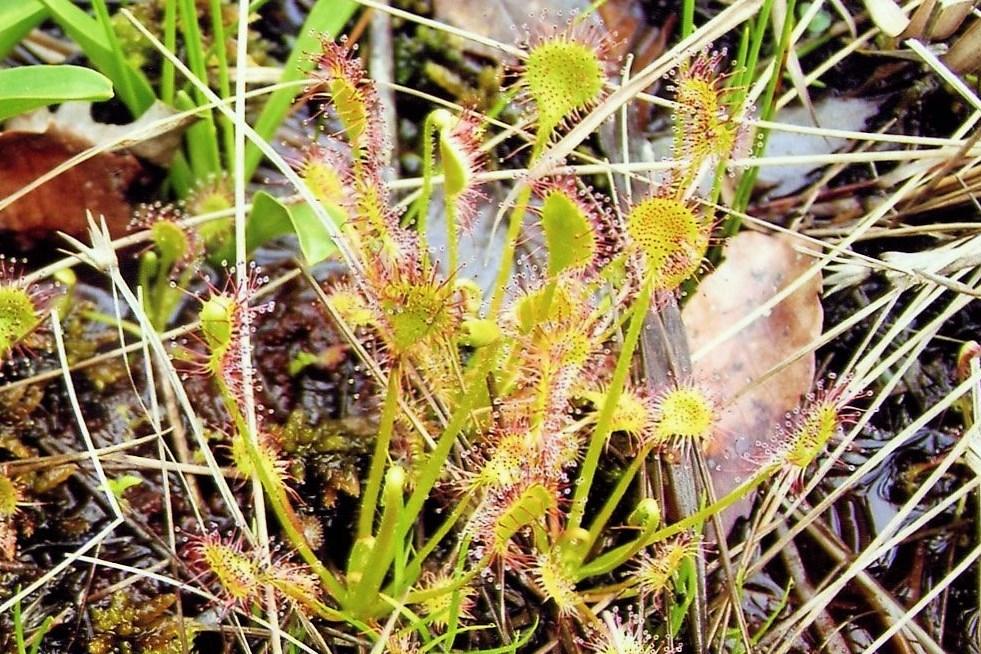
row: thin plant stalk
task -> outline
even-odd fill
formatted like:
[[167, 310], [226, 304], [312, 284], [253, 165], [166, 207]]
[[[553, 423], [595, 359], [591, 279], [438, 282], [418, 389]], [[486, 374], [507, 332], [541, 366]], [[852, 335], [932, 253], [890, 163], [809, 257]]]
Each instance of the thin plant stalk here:
[[641, 329], [652, 299], [652, 284], [646, 279], [640, 293], [631, 308], [632, 320], [620, 352], [610, 385], [587, 449], [577, 481], [568, 522], [568, 530], [579, 528], [584, 515], [589, 492], [598, 467], [601, 452], [611, 432], [614, 412], [628, 377], [634, 353], [638, 343]]

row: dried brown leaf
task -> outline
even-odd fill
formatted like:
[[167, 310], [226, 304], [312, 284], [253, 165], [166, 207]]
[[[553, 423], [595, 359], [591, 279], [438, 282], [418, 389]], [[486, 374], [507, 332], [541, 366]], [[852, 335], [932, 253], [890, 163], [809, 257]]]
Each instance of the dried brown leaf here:
[[[797, 360], [762, 381], [758, 380], [818, 337], [822, 330], [823, 313], [820, 301], [821, 279], [818, 274], [763, 316], [751, 323], [738, 335], [720, 344], [694, 365], [694, 377], [709, 384], [724, 408], [716, 440], [706, 452], [717, 496], [724, 496], [757, 470], [763, 455], [760, 445], [774, 433], [774, 429], [812, 386], [815, 368], [813, 353]], [[813, 259], [797, 252], [783, 239], [753, 232], [743, 232], [731, 239], [726, 247], [726, 260], [700, 284], [697, 291], [684, 308], [683, 317], [692, 351], [697, 351], [794, 281], [811, 265]], [[727, 530], [749, 506], [745, 501], [722, 515]]]
[[141, 176], [144, 170], [139, 157], [163, 167], [167, 167], [180, 145], [184, 129], [194, 120], [193, 116], [177, 116], [175, 110], [160, 102], [155, 103], [136, 121], [123, 125], [96, 122], [91, 115], [91, 103], [63, 103], [54, 113], [44, 109], [8, 120], [0, 140], [0, 199], [11, 195], [73, 157], [95, 146], [102, 147], [104, 151], [76, 165], [18, 199], [0, 212], [0, 228], [31, 236], [42, 236], [55, 230], [75, 235], [84, 234], [87, 227], [86, 210], [104, 215], [111, 232], [118, 235], [126, 231], [132, 210], [127, 197], [131, 187]]
[[95, 145], [104, 145], [112, 151], [126, 150], [161, 167], [168, 167], [181, 143], [183, 132], [196, 118], [189, 115], [178, 116], [179, 112], [162, 102], [156, 101], [136, 120], [127, 124], [109, 124], [96, 121], [91, 114], [91, 102], [65, 102], [54, 112], [43, 109], [11, 119], [6, 124], [7, 130], [16, 131], [44, 133], [53, 129], [70, 132], [80, 139]]
[[[86, 210], [104, 215], [111, 231], [115, 234], [123, 233], [129, 221], [131, 208], [126, 198], [126, 191], [142, 172], [142, 166], [134, 155], [123, 152], [108, 152], [97, 155], [75, 166], [21, 198], [0, 212], [0, 228], [31, 236], [41, 236], [58, 230], [75, 235], [84, 234], [87, 227]], [[43, 133], [7, 131], [0, 134], [0, 198], [10, 195], [70, 158], [91, 147], [92, 143], [61, 129], [51, 129]]]
[[863, 0], [872, 20], [879, 29], [888, 36], [895, 37], [903, 33], [909, 25], [910, 20], [898, 3], [893, 0]]
[[955, 41], [943, 58], [944, 62], [957, 74], [971, 74], [981, 68], [981, 19], [975, 19], [965, 32]]

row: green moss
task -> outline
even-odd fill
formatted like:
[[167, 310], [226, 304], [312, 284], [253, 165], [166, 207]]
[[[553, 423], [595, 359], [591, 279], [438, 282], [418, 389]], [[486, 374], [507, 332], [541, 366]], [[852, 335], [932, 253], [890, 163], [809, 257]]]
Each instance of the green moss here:
[[169, 594], [152, 597], [144, 601], [136, 601], [120, 590], [113, 595], [109, 606], [91, 609], [92, 624], [95, 634], [88, 646], [88, 654], [181, 654], [185, 651], [181, 640], [186, 640], [188, 649], [192, 651], [193, 643], [197, 629], [194, 623], [183, 621], [170, 615], [170, 610], [177, 600], [176, 596]]

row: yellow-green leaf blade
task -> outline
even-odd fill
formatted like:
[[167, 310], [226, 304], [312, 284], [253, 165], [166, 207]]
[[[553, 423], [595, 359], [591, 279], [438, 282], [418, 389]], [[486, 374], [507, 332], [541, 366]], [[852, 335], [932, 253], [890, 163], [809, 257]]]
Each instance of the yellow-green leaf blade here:
[[101, 101], [113, 97], [113, 86], [109, 79], [97, 72], [83, 67], [64, 65], [36, 65], [0, 70], [0, 120], [44, 106], [69, 101]]

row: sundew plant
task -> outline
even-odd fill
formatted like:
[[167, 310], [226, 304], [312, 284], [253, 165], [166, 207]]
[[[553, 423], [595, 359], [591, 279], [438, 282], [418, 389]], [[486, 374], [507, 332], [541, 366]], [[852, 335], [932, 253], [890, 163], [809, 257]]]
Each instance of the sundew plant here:
[[[14, 402], [48, 366], [48, 384], [59, 384], [82, 452], [56, 452], [65, 468], [49, 479], [30, 448], [10, 446], [12, 464], [0, 463], [0, 558], [13, 561], [38, 528], [37, 499], [75, 475], [96, 492], [107, 519], [48, 569], [0, 595], [3, 610], [16, 608], [16, 652], [70, 651], [175, 654], [199, 651], [284, 652], [703, 652], [790, 651], [810, 626], [825, 640], [834, 578], [790, 605], [790, 583], [761, 617], [746, 615], [747, 580], [808, 525], [816, 485], [836, 464], [889, 389], [877, 387], [887, 366], [909, 365], [902, 349], [886, 353], [887, 336], [868, 336], [855, 360], [826, 367], [779, 419], [748, 435], [723, 426], [733, 399], [696, 371], [680, 319], [681, 307], [726, 258], [728, 239], [754, 219], [745, 212], [784, 66], [795, 76], [793, 2], [736, 1], [696, 29], [686, 1], [681, 35], [641, 69], [590, 13], [534, 15], [508, 44], [454, 29], [507, 56], [497, 107], [463, 106], [415, 91], [428, 108], [419, 122], [416, 176], [395, 179], [391, 162], [393, 126], [383, 117], [395, 84], [373, 79], [359, 45], [327, 28], [319, 1], [278, 86], [246, 94], [251, 3], [209, 7], [208, 39], [234, 48], [216, 47], [201, 35], [197, 4], [161, 1], [161, 17], [92, 3], [110, 55], [104, 71], [134, 115], [148, 92], [196, 118], [165, 184], [167, 199], [135, 209], [131, 234], [115, 241], [101, 216], [90, 215], [88, 236], [68, 237], [68, 258], [34, 274], [0, 260], [0, 353], [10, 380], [0, 390]], [[344, 372], [338, 393], [359, 417], [318, 426], [298, 409], [283, 410], [270, 389], [323, 370]], [[652, 161], [612, 163], [595, 155], [604, 129], [628, 152], [627, 109], [641, 103], [670, 125], [665, 155]], [[85, 384], [121, 384], [136, 399], [96, 428], [75, 388], [81, 371], [100, 355], [120, 367], [114, 378], [90, 377]], [[106, 569], [121, 576], [92, 586], [94, 608], [37, 620], [46, 589], [75, 572]], [[739, 436], [761, 441], [731, 491], [716, 493], [707, 459]], [[977, 358], [964, 351], [958, 385], [921, 422], [960, 401], [967, 438], [978, 403], [961, 402], [978, 377]], [[797, 245], [817, 263], [853, 264], [847, 238], [827, 244], [808, 236]], [[102, 307], [74, 306], [79, 284], [70, 267], [108, 282]], [[944, 269], [922, 293], [973, 288], [977, 271]], [[898, 525], [844, 565], [840, 583], [862, 575]], [[288, 155], [269, 142], [287, 109], [303, 115]], [[163, 62], [159, 89], [138, 75], [141, 63], [122, 58], [126, 47]], [[737, 539], [727, 539], [722, 512], [757, 498]], [[117, 349], [109, 356], [82, 347], [88, 323], [101, 325]], [[884, 602], [902, 637], [923, 645], [923, 629]], [[298, 333], [325, 345], [277, 357], [271, 352]], [[147, 566], [119, 554], [119, 538], [160, 556]], [[377, 15], [426, 21], [407, 12], [364, 1]], [[764, 318], [781, 299], [777, 290], [745, 320]], [[83, 622], [87, 640], [58, 635]], [[162, 491], [152, 502], [143, 493], [151, 476]], [[267, 254], [273, 240], [292, 248], [286, 256]], [[99, 434], [111, 428], [125, 435], [111, 444]], [[812, 357], [821, 340], [789, 359]], [[488, 251], [472, 252], [477, 229]], [[335, 401], [310, 391], [313, 405]]]

